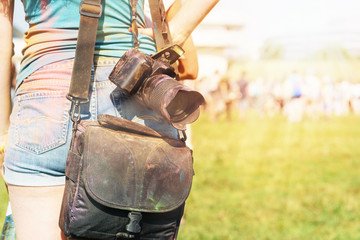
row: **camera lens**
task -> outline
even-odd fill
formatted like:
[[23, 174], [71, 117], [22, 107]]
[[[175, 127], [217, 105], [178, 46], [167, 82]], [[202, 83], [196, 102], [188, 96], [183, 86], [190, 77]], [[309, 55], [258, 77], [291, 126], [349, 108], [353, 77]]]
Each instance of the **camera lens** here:
[[198, 93], [194, 91], [189, 91], [179, 90], [166, 108], [166, 109], [169, 114], [171, 122], [176, 125], [182, 125], [194, 122], [198, 118], [200, 113], [199, 108], [200, 105], [203, 104], [203, 97]]
[[199, 108], [205, 101], [202, 95], [198, 92], [191, 89], [165, 74], [158, 74], [160, 75], [155, 75], [145, 80], [143, 87], [139, 93], [139, 95], [148, 107], [159, 113], [170, 123], [176, 128], [180, 130], [186, 130], [186, 124], [194, 122], [199, 116], [200, 111]]

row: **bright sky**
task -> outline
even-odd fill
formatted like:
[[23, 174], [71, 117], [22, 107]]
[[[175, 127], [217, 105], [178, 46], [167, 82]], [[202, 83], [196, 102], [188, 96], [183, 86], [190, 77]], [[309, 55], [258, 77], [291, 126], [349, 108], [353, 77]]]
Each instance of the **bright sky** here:
[[293, 33], [300, 32], [306, 32], [326, 30], [332, 28], [351, 29], [353, 28], [360, 29], [358, 20], [360, 20], [360, 0], [250, 0], [221, 0], [205, 20], [207, 22], [223, 22], [244, 24], [249, 29], [253, 31], [263, 30], [257, 35], [264, 35], [281, 34], [285, 32]]
[[297, 40], [296, 44], [313, 47], [331, 42], [337, 42], [347, 44], [353, 43], [360, 49], [360, 0], [221, 0], [218, 4], [203, 22], [222, 22], [240, 24], [246, 26], [242, 31], [242, 45], [246, 44], [248, 49], [256, 49], [263, 44], [264, 40], [269, 38], [286, 39], [292, 38], [292, 41]]

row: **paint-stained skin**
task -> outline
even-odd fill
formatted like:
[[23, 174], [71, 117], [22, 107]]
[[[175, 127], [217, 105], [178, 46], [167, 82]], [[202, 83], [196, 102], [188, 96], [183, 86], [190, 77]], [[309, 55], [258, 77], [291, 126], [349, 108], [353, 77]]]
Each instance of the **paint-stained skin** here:
[[10, 23], [12, 21], [13, 17], [13, 10], [12, 12], [13, 6], [13, 2], [10, 0], [1, 0], [0, 3], [0, 13], [2, 14], [9, 19]]

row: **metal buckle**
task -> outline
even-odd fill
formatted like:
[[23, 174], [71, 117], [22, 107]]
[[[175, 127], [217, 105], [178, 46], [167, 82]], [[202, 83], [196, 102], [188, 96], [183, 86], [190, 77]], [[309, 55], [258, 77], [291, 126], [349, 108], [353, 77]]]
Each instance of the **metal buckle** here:
[[[80, 111], [81, 113], [80, 105], [89, 102], [89, 99], [84, 100], [82, 101], [73, 97], [68, 94], [67, 93], [66, 98], [72, 102], [72, 104], [70, 110], [70, 114], [71, 120], [75, 123], [80, 121]], [[75, 116], [76, 114], [76, 118]]]
[[178, 134], [181, 141], [186, 142], [187, 138], [186, 132], [183, 130], [178, 130]]
[[130, 221], [126, 226], [126, 230], [130, 233], [140, 233], [141, 231], [141, 229], [140, 222], [142, 218], [142, 214], [139, 212], [129, 212], [128, 215], [128, 219], [129, 217]]
[[69, 94], [67, 94], [66, 97], [68, 100], [74, 103], [77, 102], [79, 102], [79, 104], [84, 104], [89, 102], [89, 99], [84, 99], [80, 100], [80, 98], [78, 98], [74, 97]]
[[[91, 2], [84, 0], [82, 0], [80, 4], [79, 14], [80, 13], [82, 15], [90, 17], [99, 18], [101, 17], [102, 13], [102, 7], [101, 3], [97, 3]], [[87, 12], [86, 13], [83, 9], [83, 4], [86, 4], [99, 7], [99, 13]]]
[[184, 53], [185, 52], [179, 45], [175, 44], [165, 48], [157, 52], [150, 56], [154, 59], [161, 58], [166, 61], [170, 64], [172, 64], [178, 60]]
[[[74, 102], [76, 103], [72, 104], [70, 111], [70, 115], [71, 119], [74, 123], [76, 123], [80, 121], [81, 113], [80, 103], [78, 102]], [[75, 116], [76, 114], [76, 118]]]

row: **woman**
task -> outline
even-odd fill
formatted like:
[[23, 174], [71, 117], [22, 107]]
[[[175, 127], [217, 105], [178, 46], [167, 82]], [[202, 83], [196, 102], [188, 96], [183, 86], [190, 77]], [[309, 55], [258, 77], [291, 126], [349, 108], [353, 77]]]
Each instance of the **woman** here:
[[[64, 175], [66, 156], [70, 144], [71, 130], [68, 115], [70, 104], [66, 99], [70, 81], [79, 23], [79, 1], [23, 0], [24, 7], [29, 27], [25, 39], [27, 44], [23, 51], [24, 56], [17, 79], [17, 86], [12, 113], [9, 121], [11, 107], [9, 82], [11, 65], [13, 0], [0, 0], [0, 22], [3, 32], [0, 38], [0, 59], [2, 63], [0, 67], [0, 112], [0, 148], [5, 145], [5, 139], [10, 138], [5, 151], [4, 175], [8, 186], [18, 240], [27, 239], [37, 239], [48, 240], [65, 239], [58, 226], [58, 221], [64, 186]], [[114, 107], [109, 97], [114, 88], [107, 78], [117, 60], [132, 46], [132, 34], [127, 30], [130, 26], [130, 9], [128, 0], [103, 2], [103, 14], [99, 21], [94, 61], [93, 78], [90, 94], [90, 102], [82, 111], [82, 119], [95, 120], [97, 114], [110, 114], [136, 121], [168, 134], [175, 134], [175, 130], [153, 112], [131, 101], [121, 102], [121, 112], [117, 111], [119, 106]], [[185, 42], [193, 30], [219, 0], [188, 0], [173, 17], [170, 26], [174, 42], [186, 47]], [[140, 50], [147, 54], [156, 52], [151, 30], [144, 29], [140, 38]], [[138, 25], [144, 27], [143, 0], [138, 2]], [[190, 10], [197, 14], [189, 15]]]

